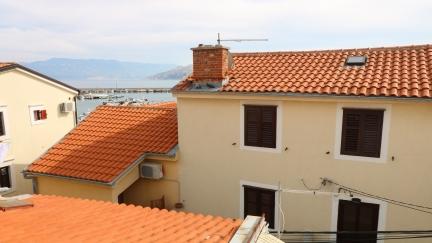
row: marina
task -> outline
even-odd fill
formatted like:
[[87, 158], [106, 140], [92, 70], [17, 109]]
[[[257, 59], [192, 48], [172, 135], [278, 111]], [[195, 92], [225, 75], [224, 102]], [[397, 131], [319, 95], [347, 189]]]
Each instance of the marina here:
[[[76, 101], [77, 109], [77, 114], [80, 121], [84, 118], [99, 105], [114, 103], [135, 105], [171, 101], [175, 100], [171, 93], [167, 92], [131, 92], [127, 93], [114, 92], [110, 93], [96, 93], [80, 94], [80, 98]], [[93, 98], [83, 98], [89, 95], [92, 94]]]

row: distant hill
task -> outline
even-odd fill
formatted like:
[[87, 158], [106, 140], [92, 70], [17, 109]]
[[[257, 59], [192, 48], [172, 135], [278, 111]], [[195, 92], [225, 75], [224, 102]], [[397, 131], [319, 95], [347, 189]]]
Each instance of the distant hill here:
[[23, 65], [54, 78], [64, 81], [72, 85], [77, 83], [82, 84], [86, 81], [91, 81], [91, 83], [95, 83], [97, 81], [105, 82], [110, 81], [119, 81], [142, 80], [147, 80], [149, 76], [151, 76], [174, 68], [177, 66], [173, 64], [158, 64], [150, 63], [126, 62], [114, 60], [92, 59], [79, 59], [57, 58], [54, 58], [43, 61], [20, 63]]
[[184, 78], [190, 74], [191, 72], [192, 74], [192, 65], [188, 65], [186, 66], [179, 66], [167, 71], [161, 72], [157, 74], [150, 76], [149, 75], [149, 79], [160, 80], [180, 80]]

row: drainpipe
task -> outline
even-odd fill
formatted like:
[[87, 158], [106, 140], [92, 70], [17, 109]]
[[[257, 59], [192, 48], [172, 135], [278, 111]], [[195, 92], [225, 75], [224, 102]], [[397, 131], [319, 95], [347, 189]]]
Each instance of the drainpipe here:
[[38, 189], [38, 182], [36, 177], [32, 177], [31, 180], [32, 178], [33, 193], [34, 194], [39, 194]]
[[[75, 118], [74, 116], [75, 119], [74, 120], [75, 125], [74, 123], [74, 127], [76, 127], [78, 123], [78, 119], [77, 106], [77, 96], [74, 96], [73, 101], [74, 99], [74, 108], [75, 106], [74, 113]], [[78, 94], [79, 96], [79, 93]]]

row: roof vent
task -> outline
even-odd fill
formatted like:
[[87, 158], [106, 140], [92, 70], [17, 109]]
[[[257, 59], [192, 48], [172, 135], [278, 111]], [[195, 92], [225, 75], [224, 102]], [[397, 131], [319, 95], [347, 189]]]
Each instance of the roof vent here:
[[367, 58], [366, 56], [351, 56], [347, 57], [345, 64], [347, 66], [362, 66], [366, 64]]

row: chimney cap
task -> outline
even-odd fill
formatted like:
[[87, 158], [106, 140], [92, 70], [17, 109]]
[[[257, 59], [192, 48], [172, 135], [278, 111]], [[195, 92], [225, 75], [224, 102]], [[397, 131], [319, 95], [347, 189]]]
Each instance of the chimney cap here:
[[215, 45], [208, 45], [204, 44], [200, 44], [196, 47], [190, 49], [193, 50], [201, 50], [218, 49], [224, 49], [229, 50], [229, 48], [222, 45], [217, 44]]

